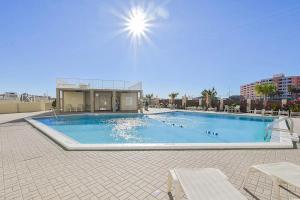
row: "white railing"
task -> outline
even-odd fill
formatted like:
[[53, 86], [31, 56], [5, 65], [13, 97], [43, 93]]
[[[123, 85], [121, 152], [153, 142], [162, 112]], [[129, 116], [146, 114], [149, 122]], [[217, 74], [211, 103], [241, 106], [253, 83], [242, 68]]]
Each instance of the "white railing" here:
[[111, 80], [91, 79], [87, 79], [67, 78], [58, 78], [56, 81], [56, 87], [58, 88], [62, 88], [83, 89], [108, 89], [129, 90], [142, 90], [142, 83], [138, 82], [134, 84], [133, 83], [129, 81], [119, 80]]

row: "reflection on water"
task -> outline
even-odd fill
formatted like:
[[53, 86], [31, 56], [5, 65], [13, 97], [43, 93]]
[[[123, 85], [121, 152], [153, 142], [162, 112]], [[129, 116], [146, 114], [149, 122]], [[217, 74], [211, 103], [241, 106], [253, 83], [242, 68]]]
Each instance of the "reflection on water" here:
[[144, 119], [140, 118], [120, 118], [116, 119], [112, 119], [107, 121], [108, 124], [112, 126], [112, 132], [110, 135], [116, 140], [123, 140], [135, 142], [142, 142], [142, 137], [138, 135], [137, 129], [146, 126], [146, 122]]
[[111, 143], [121, 144], [124, 143], [209, 143], [223, 142], [227, 143], [232, 142], [261, 142], [270, 141], [271, 134], [266, 137], [265, 127], [274, 120], [271, 118], [266, 118], [230, 115], [217, 115], [198, 113], [193, 113], [178, 112], [171, 113], [148, 115], [133, 114], [103, 115], [87, 115], [59, 116], [58, 119], [53, 117], [39, 118], [39, 121], [82, 143]]

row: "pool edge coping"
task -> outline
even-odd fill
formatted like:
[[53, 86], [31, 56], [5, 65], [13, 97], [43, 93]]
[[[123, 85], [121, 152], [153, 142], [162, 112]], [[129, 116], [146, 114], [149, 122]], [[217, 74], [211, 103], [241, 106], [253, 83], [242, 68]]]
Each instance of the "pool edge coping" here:
[[[293, 144], [291, 136], [288, 132], [280, 131], [274, 131], [271, 133], [277, 136], [277, 141], [264, 142], [250, 143], [155, 143], [123, 144], [82, 144], [60, 132], [55, 130], [48, 126], [30, 117], [28, 117], [23, 119], [27, 120], [26, 121], [45, 135], [64, 148], [64, 149], [73, 151], [80, 150], [207, 150], [234, 149], [288, 149], [293, 148]], [[285, 124], [282, 122], [278, 124], [280, 129], [284, 129]]]

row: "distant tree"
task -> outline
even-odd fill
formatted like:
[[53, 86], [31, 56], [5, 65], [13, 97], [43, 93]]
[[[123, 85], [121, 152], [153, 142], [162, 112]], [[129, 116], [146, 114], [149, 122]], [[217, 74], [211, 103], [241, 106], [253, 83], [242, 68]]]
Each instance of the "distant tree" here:
[[52, 103], [52, 107], [55, 108], [56, 108], [56, 98]]
[[150, 103], [154, 95], [152, 94], [146, 94], [145, 96], [147, 102], [148, 100], [148, 103]]
[[212, 100], [216, 98], [217, 94], [217, 92], [214, 87], [211, 89], [206, 90], [208, 89], [206, 89], [201, 92], [202, 96], [202, 98], [206, 99], [205, 100], [205, 103], [207, 108], [211, 107], [212, 103]]
[[171, 100], [171, 104], [174, 104], [175, 102], [176, 97], [180, 94], [179, 93], [173, 92], [174, 93], [170, 93], [169, 96]]
[[264, 108], [266, 107], [267, 101], [266, 102], [267, 97], [271, 97], [270, 96], [275, 94], [276, 92], [276, 86], [273, 84], [268, 83], [264, 84], [259, 84], [255, 85], [255, 91], [258, 96], [262, 96], [264, 101]]

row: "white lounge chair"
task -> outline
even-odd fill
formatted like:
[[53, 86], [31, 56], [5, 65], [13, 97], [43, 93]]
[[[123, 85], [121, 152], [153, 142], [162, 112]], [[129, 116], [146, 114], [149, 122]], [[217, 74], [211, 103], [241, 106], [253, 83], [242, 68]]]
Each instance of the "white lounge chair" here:
[[197, 109], [198, 110], [204, 110], [202, 106], [198, 106]]
[[258, 114], [265, 115], [265, 109], [259, 110], [255, 109], [254, 112], [254, 114]]
[[66, 107], [66, 111], [72, 112], [73, 110], [73, 108], [71, 104], [67, 104]]
[[273, 115], [274, 113], [274, 111], [272, 110], [265, 110], [265, 115]]
[[288, 111], [285, 111], [279, 110], [278, 113], [279, 117], [281, 115], [289, 115]]
[[211, 111], [216, 112], [217, 110], [216, 106], [215, 108], [213, 108], [211, 107], [207, 109], [207, 111]]
[[225, 105], [224, 112], [229, 112], [229, 106], [227, 105]]
[[236, 105], [234, 108], [234, 112], [236, 112], [240, 113], [240, 105]]
[[225, 105], [224, 108], [224, 112], [229, 112], [229, 108], [228, 105]]
[[300, 112], [291, 112], [291, 117], [299, 117], [300, 116]]
[[292, 163], [286, 162], [278, 162], [280, 163], [275, 163], [263, 164], [255, 165], [251, 167], [250, 167], [244, 180], [243, 187], [244, 187], [247, 180], [251, 172], [256, 171], [258, 171], [268, 176], [272, 179], [274, 188], [276, 193], [279, 200], [281, 199], [280, 194], [280, 187], [278, 187], [282, 184], [287, 184], [295, 187], [300, 188], [300, 166]]
[[168, 192], [171, 192], [172, 186], [173, 184], [175, 188], [175, 196], [176, 200], [182, 198], [184, 192], [186, 196], [189, 200], [246, 200], [247, 198], [240, 193], [227, 179], [227, 178], [220, 170], [212, 168], [205, 168], [201, 169], [174, 169], [169, 171], [168, 184]]
[[83, 110], [84, 105], [82, 104], [78, 104], [78, 106], [76, 108], [76, 112], [81, 111], [79, 112], [83, 112], [84, 108]]

